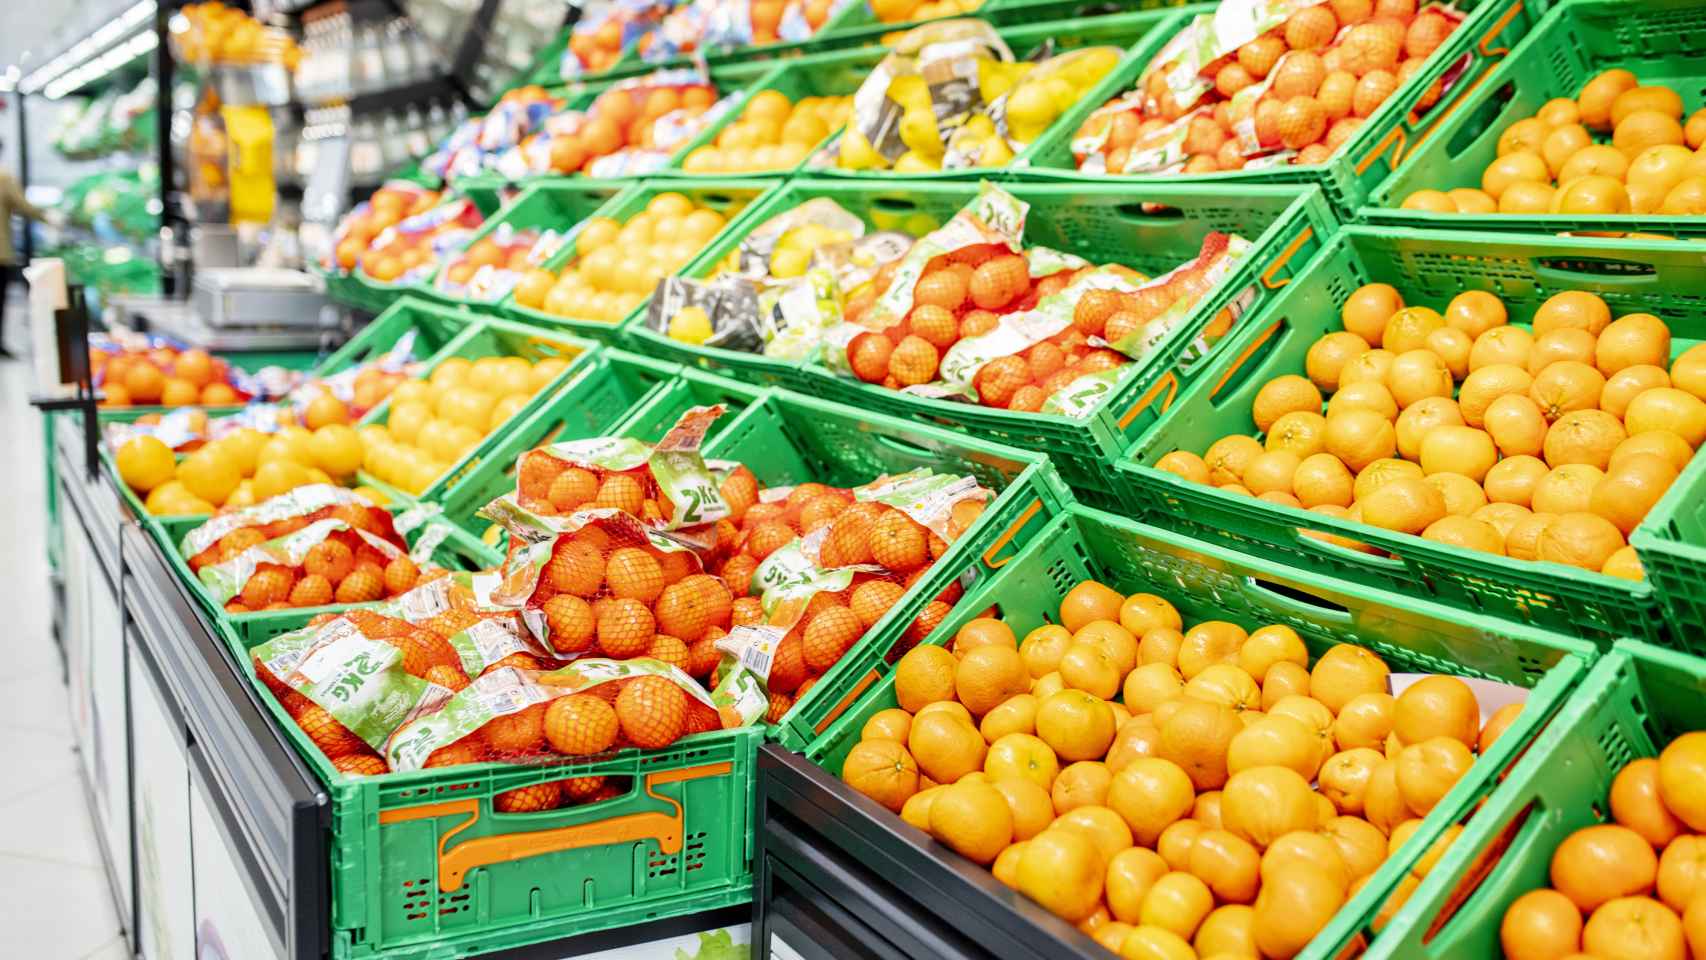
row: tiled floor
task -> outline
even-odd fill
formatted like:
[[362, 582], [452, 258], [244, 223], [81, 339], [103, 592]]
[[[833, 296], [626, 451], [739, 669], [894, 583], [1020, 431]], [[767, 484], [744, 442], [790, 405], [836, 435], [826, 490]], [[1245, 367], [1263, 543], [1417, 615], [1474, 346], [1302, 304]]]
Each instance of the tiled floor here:
[[[0, 955], [47, 960], [115, 960], [129, 956], [102, 867], [76, 764], [60, 660], [52, 639], [45, 565], [44, 501], [40, 417], [27, 403], [31, 373], [27, 359], [0, 360], [0, 450], [6, 451], [7, 467], [0, 471], [0, 527], [6, 544], [0, 551], [0, 607], [8, 620], [0, 638], [0, 785], [0, 945]], [[23, 303], [17, 298], [8, 304], [8, 346], [17, 351], [27, 345], [20, 327]]]

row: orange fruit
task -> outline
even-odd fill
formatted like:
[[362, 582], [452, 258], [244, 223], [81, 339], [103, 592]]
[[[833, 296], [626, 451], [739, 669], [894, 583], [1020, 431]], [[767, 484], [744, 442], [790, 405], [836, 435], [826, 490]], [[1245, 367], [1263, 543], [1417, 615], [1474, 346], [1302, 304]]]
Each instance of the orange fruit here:
[[905, 744], [913, 717], [905, 711], [897, 708], [888, 708], [873, 714], [861, 729], [861, 739], [886, 739]]
[[1214, 897], [1205, 883], [1191, 874], [1180, 871], [1172, 871], [1157, 879], [1145, 897], [1139, 915], [1139, 929], [1158, 928], [1171, 933], [1187, 942], [1214, 906]]
[[1099, 761], [1080, 761], [1069, 765], [1057, 776], [1051, 791], [1051, 797], [1057, 814], [1062, 814], [1078, 806], [1087, 805], [1104, 805], [1111, 785], [1112, 775], [1107, 765]]
[[698, 640], [712, 626], [720, 627], [730, 622], [733, 597], [722, 581], [708, 574], [694, 574], [664, 587], [654, 606], [658, 630], [686, 641]]
[[1474, 758], [1468, 746], [1450, 737], [1438, 736], [1404, 747], [1397, 757], [1395, 774], [1398, 787], [1406, 805], [1418, 816], [1424, 816], [1442, 799], [1473, 764]]
[[[1683, 912], [1706, 888], [1706, 839], [1691, 833], [1673, 837], [1662, 847], [1657, 874], [1657, 889], [1660, 899], [1674, 911]], [[1665, 825], [1652, 821], [1648, 816], [1636, 829], [1646, 837], [1652, 834], [1643, 827], [1662, 829]], [[1643, 797], [1637, 802], [1646, 807], [1656, 802], [1656, 793], [1649, 797]], [[1650, 774], [1656, 781], [1656, 769]], [[1615, 781], [1613, 799], [1617, 797]], [[1671, 825], [1680, 827], [1673, 819]]]
[[1045, 791], [1050, 790], [1059, 772], [1058, 762], [1052, 750], [1040, 739], [1030, 734], [1012, 733], [1000, 737], [990, 745], [983, 761], [982, 768], [992, 781], [1011, 779], [1022, 780], [1033, 783]]
[[1612, 522], [1623, 535], [1629, 535], [1674, 482], [1677, 472], [1668, 460], [1653, 454], [1633, 454], [1625, 457], [1608, 471], [1602, 480], [1594, 487], [1590, 497], [1590, 510]]
[[1175, 764], [1186, 772], [1196, 790], [1213, 790], [1222, 787], [1228, 775], [1228, 749], [1244, 728], [1235, 711], [1225, 705], [1196, 701], [1187, 701], [1158, 726], [1159, 740], [1156, 755]]
[[1328, 650], [1317, 662], [1310, 673], [1309, 694], [1336, 714], [1355, 697], [1367, 693], [1386, 693], [1388, 668], [1380, 658], [1365, 648], [1348, 644], [1338, 644]]
[[1475, 695], [1468, 685], [1456, 677], [1437, 675], [1424, 678], [1409, 686], [1397, 697], [1393, 717], [1393, 729], [1404, 743], [1417, 744], [1437, 736], [1455, 739], [1472, 749], [1476, 745], [1480, 727], [1479, 710]]
[[683, 735], [686, 720], [688, 695], [671, 681], [656, 676], [640, 676], [625, 682], [615, 701], [615, 710], [623, 733], [630, 742], [643, 749], [655, 749], [670, 745]]
[[547, 706], [544, 717], [544, 734], [547, 742], [556, 752], [571, 756], [583, 756], [600, 753], [611, 748], [615, 743], [620, 731], [615, 710], [601, 697], [583, 694], [576, 694], [554, 700]]
[[1153, 846], [1163, 831], [1175, 821], [1185, 817], [1193, 805], [1195, 795], [1189, 775], [1175, 763], [1155, 757], [1141, 757], [1129, 764], [1113, 777], [1108, 788], [1106, 805], [1119, 814], [1131, 829], [1136, 842], [1144, 846]]
[[971, 724], [950, 714], [938, 712], [915, 716], [908, 737], [907, 746], [922, 772], [936, 783], [954, 783], [967, 773], [980, 770], [984, 763], [987, 747], [981, 735]]
[[951, 653], [939, 646], [917, 646], [905, 654], [896, 665], [895, 680], [896, 697], [902, 709], [915, 713], [929, 703], [954, 699], [958, 662]]
[[1583, 948], [1594, 956], [1615, 960], [1682, 960], [1687, 956], [1683, 925], [1676, 913], [1649, 897], [1622, 897], [1610, 901], [1593, 911], [1583, 929]]
[[1432, 523], [1445, 515], [1446, 509], [1444, 499], [1439, 490], [1422, 479], [1402, 477], [1384, 484], [1367, 496], [1358, 498], [1363, 521], [1375, 526], [1406, 533], [1419, 533]]
[[1072, 644], [1072, 633], [1065, 628], [1054, 624], [1047, 624], [1029, 632], [1019, 647], [1019, 653], [1033, 679], [1058, 670], [1058, 665], [1067, 648]]
[[1343, 814], [1357, 815], [1362, 813], [1367, 785], [1375, 769], [1385, 762], [1383, 755], [1371, 748], [1360, 747], [1336, 753], [1321, 766], [1318, 779], [1320, 792]]
[[535, 751], [545, 743], [545, 719], [548, 705], [539, 703], [514, 712], [494, 717], [479, 729], [478, 733], [490, 751], [496, 754], [520, 754]]
[[1478, 483], [1483, 479], [1490, 468], [1497, 462], [1498, 454], [1492, 439], [1485, 431], [1467, 426], [1440, 425], [1423, 437], [1420, 449], [1420, 460], [1424, 475], [1444, 472], [1460, 474]]
[[1345, 330], [1362, 338], [1370, 346], [1378, 346], [1381, 342], [1387, 323], [1404, 305], [1402, 297], [1393, 286], [1382, 283], [1365, 284], [1352, 293], [1341, 307], [1341, 321]]
[[1062, 600], [1060, 608], [1061, 623], [1070, 631], [1076, 632], [1082, 627], [1095, 620], [1119, 620], [1121, 608], [1124, 602], [1124, 596], [1098, 582], [1086, 580], [1075, 585]]
[[[1030, 780], [1008, 778], [991, 780], [991, 785], [1000, 793], [1007, 804], [1013, 821], [1013, 839], [1020, 842], [1030, 839], [1049, 827], [1055, 817], [1050, 796], [1046, 790]], [[1015, 858], [1010, 865], [1016, 870], [1017, 863]]]
[[1156, 881], [1169, 872], [1169, 867], [1161, 856], [1152, 850], [1141, 847], [1127, 847], [1106, 860], [1105, 885], [1106, 899], [1110, 913], [1119, 920], [1129, 923], [1137, 922], [1141, 914], [1142, 903]]
[[1274, 764], [1294, 771], [1308, 780], [1314, 779], [1322, 759], [1310, 731], [1297, 719], [1269, 714], [1257, 719], [1237, 733], [1228, 746], [1225, 761], [1228, 770], [1234, 776], [1240, 772]]
[[1278, 870], [1263, 884], [1254, 904], [1253, 922], [1257, 947], [1265, 957], [1289, 958], [1302, 951], [1326, 925], [1344, 902], [1346, 892], [1326, 875], [1304, 864], [1290, 864]]
[[851, 749], [843, 763], [842, 779], [856, 790], [897, 813], [918, 790], [918, 766], [902, 743], [885, 739], [861, 740]]
[[1659, 759], [1659, 785], [1660, 795], [1667, 809], [1693, 831], [1700, 832], [1706, 825], [1706, 795], [1702, 791], [1702, 783], [1706, 783], [1706, 734], [1693, 732], [1684, 734], [1671, 742], [1661, 753]]
[[1624, 545], [1624, 539], [1616, 526], [1598, 514], [1585, 512], [1568, 512], [1560, 515], [1543, 529], [1537, 541], [1537, 556], [1541, 561], [1563, 563], [1596, 571], [1600, 570], [1615, 551]]
[[1101, 901], [1105, 878], [1103, 862], [1093, 842], [1081, 833], [1069, 830], [1046, 830], [1028, 841], [1017, 867], [1018, 890], [1062, 918], [1075, 923], [1090, 915]]
[[979, 723], [979, 729], [987, 741], [992, 743], [1009, 734], [1016, 733], [1031, 734], [1035, 729], [1035, 719], [1039, 699], [1033, 694], [1027, 693], [1012, 697], [983, 717]]
[[1113, 739], [1115, 723], [1113, 713], [1105, 701], [1081, 690], [1062, 690], [1045, 698], [1039, 703], [1036, 721], [1037, 735], [1048, 744], [1061, 759], [1069, 761], [1095, 760], [1104, 756]]
[[1676, 434], [1692, 448], [1697, 448], [1706, 442], [1706, 402], [1684, 390], [1669, 387], [1645, 390], [1630, 401], [1624, 417], [1624, 423], [1630, 435], [1657, 430], [1665, 430]]
[[1004, 796], [989, 784], [976, 782], [950, 784], [935, 797], [929, 808], [929, 822], [932, 835], [962, 855], [980, 864], [990, 865], [1005, 847], [1013, 841], [1012, 815]]
[[1500, 942], [1507, 960], [1551, 960], [1575, 952], [1579, 946], [1583, 920], [1576, 906], [1564, 895], [1554, 890], [1543, 888], [1526, 893], [1513, 902], [1506, 911], [1500, 925]]

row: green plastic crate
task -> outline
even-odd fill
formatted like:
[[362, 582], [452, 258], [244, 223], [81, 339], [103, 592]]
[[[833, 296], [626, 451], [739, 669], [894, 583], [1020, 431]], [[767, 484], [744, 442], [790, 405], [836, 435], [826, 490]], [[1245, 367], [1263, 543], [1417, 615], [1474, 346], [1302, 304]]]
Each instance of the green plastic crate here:
[[[1427, 135], [1454, 111], [1489, 71], [1527, 34], [1544, 9], [1544, 4], [1514, 0], [1468, 0], [1454, 5], [1468, 16], [1428, 59], [1423, 69], [1401, 85], [1324, 164], [1284, 165], [1207, 174], [1170, 173], [1126, 175], [1080, 174], [1070, 144], [1078, 126], [1056, 125], [1032, 150], [1027, 174], [1050, 179], [1117, 184], [1128, 190], [1147, 189], [1153, 184], [1191, 183], [1209, 185], [1308, 183], [1322, 186], [1335, 210], [1347, 217], [1356, 213], [1374, 187], [1388, 176], [1408, 145]], [[1419, 117], [1413, 111], [1428, 89], [1467, 57], [1467, 64], [1438, 102]], [[1131, 88], [1145, 69], [1149, 57], [1129, 59], [1111, 78], [1110, 97]], [[1195, 11], [1188, 12], [1177, 21], [1176, 28], [1183, 28]]]
[[307, 269], [322, 280], [329, 299], [339, 304], [369, 313], [382, 312], [396, 298], [391, 292], [374, 288], [360, 282], [353, 272], [348, 273], [328, 269], [317, 263], [311, 263]]
[[[311, 611], [292, 611], [268, 625], [237, 624], [227, 639], [282, 733], [325, 785], [331, 800], [329, 848], [331, 957], [423, 960], [481, 954], [746, 903], [751, 896], [752, 806], [750, 798], [762, 728], [752, 727], [695, 734], [661, 750], [626, 749], [601, 758], [542, 766], [481, 763], [364, 778], [339, 772], [256, 680], [246, 650], [286, 630], [304, 626]], [[525, 814], [497, 813], [491, 799], [499, 793], [537, 783], [583, 776], [630, 777], [626, 794], [593, 804]]]
[[[534, 394], [507, 422], [489, 431], [477, 445], [455, 461], [435, 481], [417, 494], [406, 493], [372, 475], [365, 467], [355, 474], [359, 483], [377, 488], [397, 500], [437, 503], [457, 480], [479, 462], [482, 452], [498, 443], [507, 428], [526, 419], [594, 359], [599, 348], [593, 341], [500, 318], [488, 317], [476, 321], [461, 335], [433, 356], [422, 370], [421, 379], [427, 379], [446, 360], [454, 356], [472, 360], [489, 356], [518, 356], [533, 362], [552, 357], [569, 360], [568, 364], [553, 380]], [[358, 426], [387, 424], [392, 402], [389, 398], [364, 415]], [[418, 301], [414, 309], [444, 311], [452, 309]]]
[[1671, 644], [1697, 656], [1706, 656], [1706, 575], [1706, 457], [1696, 456], [1630, 537], [1646, 575], [1665, 610]]
[[923, 183], [951, 180], [973, 181], [1004, 176], [1030, 167], [1049, 142], [1078, 128], [1093, 110], [1119, 91], [1119, 78], [1127, 75], [1133, 63], [1147, 61], [1178, 28], [1181, 13], [1174, 9], [1158, 9], [1038, 23], [1029, 17], [1016, 17], [1026, 25], [1005, 26], [997, 31], [1018, 61], [1094, 46], [1115, 46], [1122, 50], [1119, 62], [1032, 142], [1018, 151], [1006, 167], [975, 167], [919, 173], [896, 172], [892, 170], [844, 170], [831, 162], [820, 167], [809, 158], [799, 171], [804, 175], [864, 182]]
[[[1002, 566], [1071, 501], [1071, 497], [1044, 456], [958, 435], [931, 426], [863, 412], [773, 388], [737, 415], [704, 445], [706, 458], [744, 462], [764, 486], [788, 486], [813, 481], [849, 488], [919, 467], [972, 475], [997, 494], [980, 517], [876, 625], [854, 644], [784, 716], [772, 736], [796, 750], [812, 742], [866, 689], [925, 604], [970, 571], [981, 577]], [[674, 412], [666, 406], [630, 420], [626, 434], [654, 441], [674, 420]]]
[[1635, 641], [1621, 641], [1594, 666], [1555, 717], [1399, 911], [1366, 956], [1372, 958], [1501, 957], [1499, 931], [1505, 911], [1520, 895], [1549, 885], [1549, 865], [1556, 847], [1575, 830], [1609, 819], [1609, 791], [1616, 774], [1633, 759], [1656, 756], [1674, 737], [1702, 728], [1702, 691], [1706, 689], [1706, 666], [1700, 659]]
[[[270, 631], [267, 635], [289, 629], [294, 617], [306, 618], [323, 612], [343, 610], [362, 605], [338, 604], [282, 610], [228, 613], [204, 587], [180, 552], [180, 545], [185, 535], [209, 521], [209, 517], [158, 517], [153, 529], [166, 560], [180, 579], [188, 585], [188, 590], [215, 621], [240, 630], [245, 623], [251, 629]], [[432, 561], [451, 571], [471, 571], [494, 568], [502, 563], [504, 556], [439, 517], [429, 516], [403, 536], [411, 548], [425, 536], [442, 537], [441, 543], [432, 551]], [[405, 513], [408, 507], [399, 505], [388, 508], [395, 518]]]
[[[1683, 237], [1706, 237], [1706, 218], [1650, 214], [1572, 215], [1431, 214], [1400, 209], [1403, 200], [1416, 190], [1481, 186], [1481, 172], [1497, 157], [1497, 141], [1507, 126], [1532, 115], [1551, 98], [1575, 98], [1587, 82], [1605, 69], [1624, 68], [1634, 72], [1642, 84], [1666, 86], [1683, 96], [1685, 118], [1706, 103], [1701, 90], [1706, 79], [1706, 8], [1689, 0], [1569, 0], [1556, 6], [1469, 97], [1425, 139], [1418, 139], [1403, 150], [1400, 166], [1372, 191], [1360, 216], [1367, 221], [1410, 227], [1446, 227], [1455, 230], [1536, 233], [1641, 231]], [[1595, 142], [1610, 143], [1610, 135], [1600, 135]]]
[[[503, 223], [516, 230], [534, 229], [553, 230], [565, 234], [598, 211], [604, 205], [630, 187], [627, 182], [579, 177], [571, 178], [554, 177], [536, 181], [523, 189], [495, 215], [488, 218], [470, 240], [469, 245], [492, 234]], [[427, 283], [431, 295], [443, 302], [483, 314], [497, 313], [509, 295], [490, 301], [455, 296], [436, 287], [442, 267]], [[573, 331], [590, 337], [605, 331], [604, 325], [577, 325]], [[561, 326], [549, 314], [527, 318], [550, 326]]]
[[[1116, 502], [1108, 464], [1130, 445], [1144, 421], [1140, 417], [1160, 393], [1192, 383], [1208, 365], [1206, 359], [1175, 369], [1205, 323], [1248, 291], [1245, 315], [1258, 308], [1295, 276], [1333, 232], [1335, 221], [1318, 190], [1294, 187], [1254, 187], [1240, 191], [1188, 186], [1158, 186], [1145, 192], [1141, 202], [1122, 188], [1028, 183], [1006, 186], [1016, 197], [1030, 204], [1025, 240], [1101, 261], [1109, 258], [1157, 276], [1198, 255], [1202, 239], [1213, 230], [1241, 233], [1255, 245], [1243, 265], [1141, 363], [1134, 363], [1093, 413], [1084, 419], [1000, 410], [962, 402], [923, 398], [838, 376], [817, 365], [786, 362], [744, 352], [682, 344], [645, 328], [643, 314], [627, 322], [630, 342], [647, 353], [728, 372], [754, 382], [784, 386], [863, 409], [966, 431], [1013, 448], [1045, 451], [1073, 490], [1104, 505]], [[877, 229], [901, 229], [921, 236], [947, 220], [977, 194], [978, 184], [959, 182], [882, 184], [844, 180], [796, 179], [784, 185], [749, 213], [741, 230], [726, 232], [682, 272], [684, 276], [706, 277], [751, 228], [811, 198], [827, 196]], [[1144, 203], [1162, 204], [1169, 210], [1147, 210]]]
[[[703, 177], [691, 179], [662, 178], [645, 180], [616, 196], [590, 215], [608, 217], [622, 224], [643, 210], [652, 199], [663, 192], [679, 192], [697, 204], [714, 209], [723, 214], [728, 223], [709, 243], [713, 247], [722, 242], [743, 224], [759, 198], [776, 184], [775, 180]], [[644, 302], [622, 320], [611, 323], [552, 314], [517, 304], [512, 293], [500, 302], [500, 308], [505, 314], [530, 323], [573, 330], [578, 333], [621, 344], [626, 341], [625, 322], [633, 316], [644, 312]], [[578, 256], [574, 244], [567, 244], [542, 266], [556, 274]]]
[[[766, 90], [777, 90], [794, 103], [808, 96], [851, 96], [887, 51], [880, 47], [859, 47], [851, 49], [825, 52], [780, 60], [741, 92], [719, 119], [683, 146], [672, 163], [671, 175], [695, 179], [702, 177], [790, 176], [802, 168], [805, 161], [789, 167], [763, 171], [700, 174], [681, 168], [687, 157], [701, 147], [713, 144], [722, 131], [737, 120], [757, 93]], [[810, 149], [814, 153], [835, 137], [838, 127]]]
[[341, 347], [316, 365], [310, 375], [310, 379], [321, 379], [379, 359], [395, 347], [402, 338], [412, 332], [415, 340], [410, 353], [418, 360], [424, 360], [441, 351], [477, 321], [473, 314], [445, 309], [415, 298], [405, 298], [396, 302], [373, 319]]
[[[1277, 622], [1294, 628], [1315, 657], [1338, 642], [1362, 645], [1376, 652], [1397, 672], [1446, 673], [1518, 684], [1530, 689], [1524, 711], [1423, 822], [1412, 838], [1377, 870], [1300, 957], [1334, 958], [1372, 919], [1419, 856], [1451, 825], [1464, 819], [1565, 700], [1593, 657], [1592, 646], [1553, 634], [1413, 600], [1199, 543], [1160, 529], [1081, 506], [1070, 507], [991, 579], [970, 594], [925, 642], [944, 646], [963, 624], [993, 605], [1019, 636], [1053, 619], [1065, 594], [1078, 581], [1091, 577], [1123, 592], [1152, 592], [1173, 603], [1188, 624], [1211, 619], [1232, 621], [1248, 629]], [[897, 704], [890, 672], [804, 753], [808, 759], [837, 774], [870, 715]], [[894, 830], [912, 830], [896, 818]]]
[[508, 546], [502, 528], [476, 516], [476, 512], [492, 500], [516, 489], [515, 469], [518, 458], [527, 451], [548, 443], [606, 436], [634, 436], [655, 440], [692, 407], [722, 404], [727, 412], [711, 426], [706, 439], [713, 439], [733, 422], [737, 414], [760, 398], [762, 391], [744, 384], [614, 350], [607, 350], [584, 372], [519, 425], [506, 432], [501, 444], [486, 452], [479, 463], [462, 477], [445, 498], [445, 515], [467, 531], [501, 548]]
[[[1614, 258], [1598, 240], [1435, 233], [1388, 228], [1346, 227], [1306, 273], [1238, 334], [1195, 385], [1182, 393], [1117, 466], [1117, 481], [1131, 511], [1148, 521], [1248, 552], [1284, 557], [1301, 570], [1317, 570], [1471, 611], [1523, 621], [1607, 644], [1625, 635], [1656, 641], [1664, 633], [1654, 583], [1625, 580], [1562, 565], [1519, 560], [1463, 549], [1221, 491], [1153, 468], [1160, 457], [1177, 448], [1200, 454], [1223, 435], [1256, 433], [1250, 412], [1255, 392], [1275, 375], [1302, 373], [1307, 349], [1325, 332], [1339, 329], [1339, 307], [1362, 283], [1389, 282], [1412, 304], [1441, 308], [1459, 292], [1472, 289], [1495, 293], [1523, 323], [1547, 297], [1564, 290], [1588, 290], [1605, 298], [1615, 315], [1646, 310], [1672, 326], [1677, 352], [1706, 336], [1698, 305], [1706, 274], [1699, 256], [1665, 242], [1632, 242]], [[1342, 535], [1391, 553], [1389, 558], [1360, 553], [1304, 535], [1304, 529]]]
[[[471, 315], [441, 309], [412, 298], [404, 298], [385, 310], [342, 346], [317, 364], [309, 375], [311, 379], [323, 378], [378, 359], [392, 349], [404, 335], [413, 332], [416, 338], [412, 353], [417, 360], [424, 360], [437, 353], [466, 332], [475, 321]], [[123, 498], [137, 517], [147, 525], [155, 518], [146, 511], [141, 499], [120, 479], [111, 452], [103, 442], [100, 454]], [[149, 412], [165, 412], [166, 408], [103, 408], [99, 413], [101, 422], [132, 422]], [[242, 407], [203, 408], [211, 418], [241, 412]]]

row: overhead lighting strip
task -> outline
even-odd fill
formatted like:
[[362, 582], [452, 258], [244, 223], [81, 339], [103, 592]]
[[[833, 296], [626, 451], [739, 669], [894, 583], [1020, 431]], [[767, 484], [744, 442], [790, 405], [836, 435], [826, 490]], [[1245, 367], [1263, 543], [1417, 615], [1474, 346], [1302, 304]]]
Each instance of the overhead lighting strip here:
[[[115, 42], [132, 33], [140, 26], [151, 21], [157, 11], [157, 0], [140, 0], [114, 19], [107, 22], [60, 54], [33, 70], [18, 83], [18, 89], [27, 95], [40, 91], [54, 97], [49, 88], [60, 89], [59, 96], [109, 72], [143, 52], [150, 50], [158, 43], [152, 31], [131, 37], [129, 41], [113, 46]], [[87, 78], [68, 89], [61, 82], [79, 73]], [[102, 71], [84, 73], [97, 63], [111, 64]], [[126, 53], [122, 61], [113, 60], [122, 51], [137, 51]], [[139, 43], [144, 35], [148, 38], [146, 46]]]

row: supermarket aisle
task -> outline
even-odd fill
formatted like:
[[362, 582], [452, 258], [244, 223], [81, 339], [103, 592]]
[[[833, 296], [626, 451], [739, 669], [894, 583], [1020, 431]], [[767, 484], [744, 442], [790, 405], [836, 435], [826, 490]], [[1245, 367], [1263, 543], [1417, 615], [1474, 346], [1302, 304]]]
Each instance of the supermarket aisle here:
[[[0, 930], [9, 956], [64, 960], [114, 960], [128, 956], [104, 874], [77, 770], [60, 661], [52, 640], [46, 576], [41, 426], [38, 414], [27, 404], [30, 371], [27, 357], [0, 362], [0, 450], [8, 451], [7, 469], [0, 471], [0, 527], [7, 535], [0, 553], [0, 605], [9, 620], [0, 647], [6, 669], [0, 671], [0, 768], [8, 772], [0, 781]], [[28, 349], [23, 331], [9, 322], [7, 344], [15, 353]], [[13, 298], [8, 319], [23, 317], [21, 297]]]

